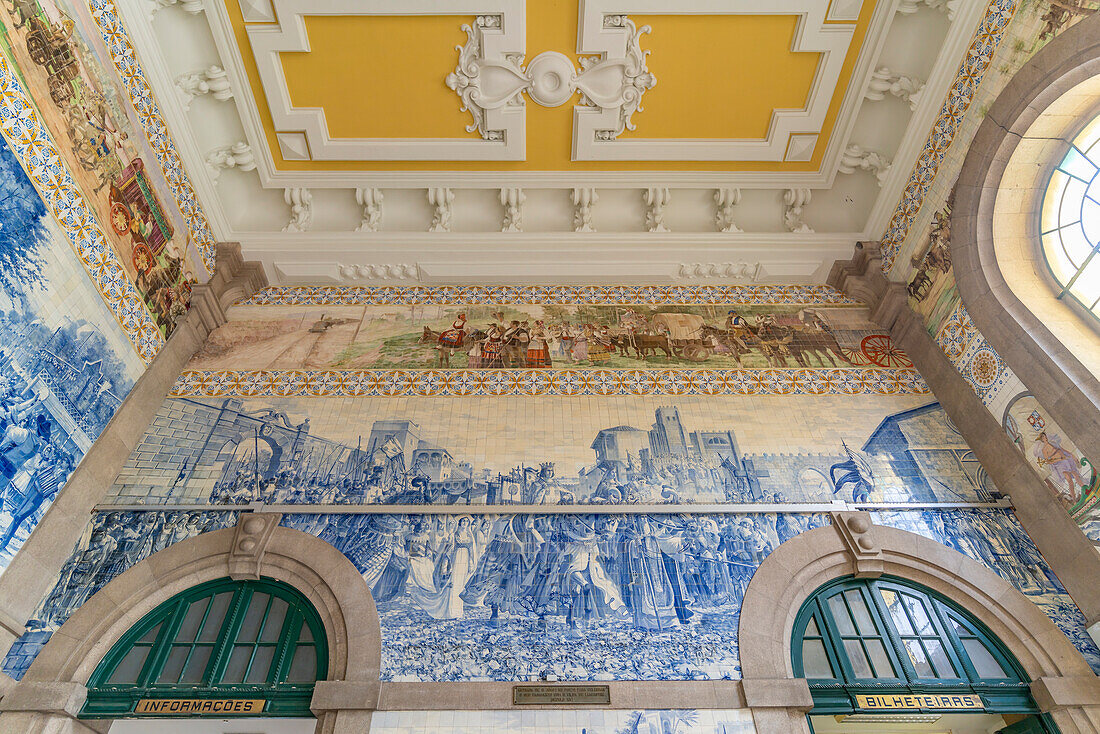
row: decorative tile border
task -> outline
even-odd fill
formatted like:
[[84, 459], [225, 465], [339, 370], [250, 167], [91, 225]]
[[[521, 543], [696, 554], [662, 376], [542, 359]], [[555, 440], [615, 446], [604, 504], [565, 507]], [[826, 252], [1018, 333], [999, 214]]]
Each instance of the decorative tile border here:
[[915, 369], [864, 369], [860, 368], [800, 369], [741, 369], [719, 370], [697, 369], [632, 370], [575, 369], [557, 370], [466, 370], [246, 371], [183, 371], [169, 396], [173, 397], [398, 397], [544, 395], [575, 396], [585, 395], [618, 396], [669, 395], [859, 395], [930, 394], [930, 389]]
[[859, 306], [860, 302], [827, 285], [754, 285], [652, 286], [565, 286], [389, 286], [381, 287], [359, 286], [276, 286], [268, 287], [234, 305], [289, 306], [336, 306], [435, 304], [487, 305], [506, 304], [654, 304], [658, 305], [697, 304]]
[[156, 323], [108, 242], [90, 206], [67, 169], [51, 136], [38, 114], [11, 63], [0, 54], [0, 128], [9, 145], [28, 173], [49, 209], [66, 233], [81, 262], [138, 354], [147, 362], [152, 360], [164, 345], [164, 339]]
[[991, 0], [953, 82], [947, 97], [907, 183], [899, 203], [881, 240], [882, 265], [884, 273], [889, 273], [931, 186], [946, 152], [952, 143], [964, 116], [968, 109], [1006, 29], [1019, 7], [1019, 0]]
[[200, 253], [204, 267], [210, 273], [214, 273], [216, 240], [169, 132], [118, 12], [113, 0], [88, 0], [92, 16], [99, 27], [117, 70], [141, 122], [151, 147], [158, 159], [164, 175], [180, 210], [186, 220], [190, 234]]

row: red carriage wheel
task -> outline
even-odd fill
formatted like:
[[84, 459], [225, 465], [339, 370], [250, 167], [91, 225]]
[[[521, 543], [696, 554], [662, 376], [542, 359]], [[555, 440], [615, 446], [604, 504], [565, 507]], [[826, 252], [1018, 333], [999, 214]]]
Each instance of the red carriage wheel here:
[[862, 351], [845, 347], [841, 347], [841, 352], [844, 358], [851, 364], [855, 366], [864, 366], [870, 364], [870, 361]]
[[113, 201], [110, 208], [110, 220], [113, 230], [119, 235], [126, 234], [130, 228], [131, 217], [124, 203], [117, 201]]
[[861, 341], [861, 351], [871, 363], [881, 367], [895, 368], [902, 367], [912, 367], [913, 364], [904, 353], [896, 347], [889, 335], [869, 335]]

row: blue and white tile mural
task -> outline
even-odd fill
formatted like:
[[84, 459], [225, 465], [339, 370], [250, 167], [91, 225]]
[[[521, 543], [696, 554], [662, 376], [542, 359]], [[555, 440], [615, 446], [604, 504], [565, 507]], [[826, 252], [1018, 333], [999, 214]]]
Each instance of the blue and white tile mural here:
[[542, 709], [529, 711], [380, 711], [373, 714], [369, 734], [419, 734], [426, 731], [435, 734], [753, 734], [756, 730], [749, 710], [656, 710], [622, 711]]
[[[313, 534], [337, 548], [356, 565], [378, 606], [383, 643], [382, 678], [395, 681], [690, 680], [740, 678], [737, 632], [744, 590], [763, 559], [783, 541], [828, 522], [828, 515], [799, 508], [749, 512], [744, 503], [875, 503], [985, 502], [1000, 497], [939, 405], [919, 396], [686, 396], [647, 396], [360, 398], [167, 399], [103, 505], [121, 509], [99, 514], [3, 667], [18, 678], [50, 635], [95, 589], [148, 554], [186, 536], [232, 524], [241, 505], [255, 501], [284, 504], [282, 525]], [[1084, 619], [1008, 510], [884, 510], [878, 521], [924, 534], [986, 564], [1042, 607], [1100, 671], [1100, 653], [1084, 633]], [[577, 504], [619, 505], [728, 503], [729, 513], [570, 513], [554, 509]], [[325, 512], [324, 505], [366, 504], [451, 505], [445, 514]], [[545, 512], [508, 512], [511, 504], [545, 505]], [[165, 503], [194, 504], [194, 510], [156, 510]], [[146, 511], [122, 510], [135, 504], [149, 505]]]
[[144, 367], [81, 265], [64, 234], [50, 215], [7, 144], [0, 138], [0, 574], [8, 565], [95, 439], [100, 434]]
[[286, 503], [329, 504], [398, 503], [495, 504], [829, 502], [985, 502], [997, 495], [971, 452], [938, 405], [920, 396], [695, 396], [569, 397], [307, 398], [179, 398], [166, 401], [120, 475], [107, 500], [125, 504], [197, 503], [202, 504]]

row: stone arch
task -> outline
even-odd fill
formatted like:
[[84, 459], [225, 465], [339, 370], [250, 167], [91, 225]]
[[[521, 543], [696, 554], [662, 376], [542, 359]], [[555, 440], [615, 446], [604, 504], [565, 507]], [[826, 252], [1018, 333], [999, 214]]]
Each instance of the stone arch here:
[[268, 435], [251, 436], [241, 432], [227, 439], [215, 456], [215, 462], [220, 462], [223, 472], [227, 463], [235, 456], [238, 449], [249, 446], [255, 441], [264, 443], [270, 451], [270, 457], [264, 462], [264, 466], [259, 476], [265, 481], [273, 477], [281, 463], [284, 447], [276, 436]]
[[284, 582], [301, 591], [317, 610], [329, 640], [329, 668], [327, 680], [375, 683], [379, 680], [381, 641], [378, 613], [368, 587], [352, 563], [331, 545], [305, 532], [278, 526], [279, 515], [243, 514], [236, 527], [210, 532], [176, 543], [134, 565], [98, 591], [57, 630], [29, 668], [22, 683], [73, 683], [84, 685], [107, 652], [132, 625], [167, 599], [200, 583], [228, 576], [240, 578], [264, 576]]
[[[1032, 693], [1043, 710], [1052, 712], [1062, 732], [1100, 732], [1100, 681], [1075, 647], [1036, 605], [985, 566], [939, 543], [906, 531], [871, 523], [868, 513], [833, 514], [833, 524], [805, 532], [783, 543], [764, 559], [747, 586], [741, 609], [738, 636], [743, 683], [748, 704], [753, 707], [758, 730], [806, 732], [804, 713], [810, 708], [809, 689], [803, 679], [794, 679], [791, 655], [792, 626], [804, 602], [824, 583], [846, 576], [874, 576], [889, 574], [921, 584], [962, 606], [990, 629], [1011, 651], [1032, 681]], [[768, 706], [759, 714], [755, 706]]]
[[1057, 162], [1056, 149], [1097, 111], [1094, 94], [1100, 86], [1100, 14], [1094, 14], [1058, 36], [1022, 67], [990, 108], [969, 149], [957, 183], [952, 219], [952, 261], [958, 289], [972, 320], [983, 335], [1087, 456], [1100, 456], [1100, 325], [1074, 303], [1056, 300], [1054, 279], [1048, 274], [1039, 249], [1038, 212], [1049, 176]]

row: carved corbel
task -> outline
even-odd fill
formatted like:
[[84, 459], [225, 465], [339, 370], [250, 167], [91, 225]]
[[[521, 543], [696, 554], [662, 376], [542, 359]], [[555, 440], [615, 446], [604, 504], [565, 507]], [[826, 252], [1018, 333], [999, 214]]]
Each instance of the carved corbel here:
[[361, 223], [355, 230], [371, 232], [378, 231], [382, 217], [382, 205], [384, 197], [382, 191], [377, 188], [356, 188], [355, 193], [357, 203], [363, 210]]
[[181, 75], [176, 78], [177, 87], [186, 95], [185, 109], [189, 108], [194, 97], [210, 94], [214, 99], [225, 102], [234, 96], [226, 72], [216, 65], [211, 65], [205, 69]]
[[853, 566], [853, 573], [856, 578], [876, 578], [884, 573], [884, 561], [882, 551], [874, 537], [874, 525], [869, 512], [859, 512], [841, 512], [829, 513], [833, 524], [845, 545], [851, 558]]
[[804, 208], [811, 200], [811, 191], [807, 188], [798, 188], [796, 189], [788, 189], [784, 194], [784, 201], [786, 208], [784, 215], [784, 224], [789, 232], [801, 234], [809, 234], [814, 233], [813, 229], [803, 221]]
[[878, 152], [866, 149], [857, 144], [850, 144], [846, 149], [838, 165], [839, 173], [851, 174], [858, 170], [870, 172], [875, 176], [880, 186], [882, 186], [891, 166], [891, 161]]
[[599, 198], [595, 188], [574, 188], [572, 194], [574, 208], [573, 227], [575, 232], [596, 232], [592, 220], [593, 206], [597, 203]]
[[734, 207], [740, 203], [742, 197], [740, 188], [720, 188], [715, 190], [714, 197], [717, 207], [715, 219], [717, 229], [722, 232], [731, 233], [739, 233], [744, 231], [735, 224], [733, 212]]
[[429, 228], [429, 232], [449, 232], [451, 227], [452, 209], [454, 194], [450, 188], [428, 188], [427, 193], [428, 201], [434, 208], [432, 223]]
[[916, 78], [899, 74], [886, 67], [880, 67], [873, 73], [865, 93], [865, 98], [874, 101], [883, 100], [888, 93], [908, 103], [911, 110], [915, 111], [919, 103], [921, 93], [926, 83]]
[[228, 558], [228, 574], [233, 580], [259, 579], [264, 554], [272, 536], [282, 517], [280, 513], [242, 513], [235, 527], [233, 545]]
[[643, 191], [643, 199], [646, 205], [645, 225], [648, 232], [669, 232], [670, 230], [664, 223], [664, 213], [670, 198], [670, 189], [662, 187], [652, 187]]
[[500, 200], [504, 210], [501, 232], [522, 232], [522, 206], [525, 201], [525, 194], [521, 188], [501, 188], [500, 193]]
[[284, 190], [284, 199], [291, 210], [291, 219], [283, 229], [284, 232], [301, 232], [308, 231], [312, 224], [312, 196], [308, 188], [289, 188]]
[[917, 12], [922, 5], [932, 9], [938, 10], [946, 15], [949, 21], [953, 21], [961, 0], [900, 0], [899, 4], [897, 8], [897, 12], [903, 14], [912, 14]]
[[250, 147], [247, 143], [241, 141], [231, 145], [214, 149], [207, 156], [207, 163], [213, 170], [215, 179], [222, 170], [233, 168], [243, 171], [250, 171], [255, 170], [256, 166], [255, 160]]

